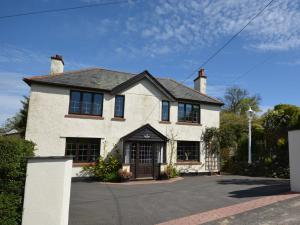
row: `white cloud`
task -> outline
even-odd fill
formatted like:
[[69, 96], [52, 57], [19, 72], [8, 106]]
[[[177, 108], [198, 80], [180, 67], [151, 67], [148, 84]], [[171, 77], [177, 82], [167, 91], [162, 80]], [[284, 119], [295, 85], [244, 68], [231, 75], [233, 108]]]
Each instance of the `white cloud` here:
[[0, 93], [0, 101], [1, 105], [0, 116], [0, 126], [3, 125], [6, 120], [7, 119], [13, 116], [18, 112], [21, 107], [21, 102], [20, 102], [23, 98], [22, 96], [12, 95], [6, 95], [2, 93]]
[[228, 86], [222, 85], [208, 85], [207, 88], [207, 94], [210, 96], [220, 97], [219, 98], [224, 96], [225, 91]]
[[6, 72], [0, 72], [0, 95], [1, 93], [10, 94], [20, 94], [25, 92], [28, 88], [26, 84], [22, 81], [22, 79], [24, 76], [24, 75], [20, 73]]
[[264, 105], [260, 106], [261, 111], [257, 113], [259, 116], [263, 115], [265, 113], [269, 110], [275, 109], [274, 108], [274, 106], [267, 105]]
[[18, 47], [13, 45], [7, 44], [1, 44], [0, 47], [0, 64], [9, 63], [33, 63], [31, 62], [40, 63], [44, 63], [47, 59], [48, 58], [43, 55], [38, 53], [30, 50], [28, 49]]
[[[127, 33], [138, 35], [146, 41], [145, 51], [155, 46], [152, 53], [158, 50], [157, 54], [164, 54], [179, 50], [192, 51], [198, 50], [204, 47], [213, 45], [223, 38], [227, 39], [238, 31], [259, 11], [268, 3], [266, 1], [254, 0], [229, 0], [225, 1], [195, 0], [162, 0], [151, 2], [148, 10], [142, 14], [135, 17], [131, 17], [126, 21]], [[275, 1], [258, 17], [243, 31], [241, 35], [247, 42], [247, 47], [259, 50], [267, 51], [271, 50], [278, 51], [287, 50], [300, 47], [300, 1], [286, 0], [288, 1]], [[162, 47], [168, 51], [158, 51]]]

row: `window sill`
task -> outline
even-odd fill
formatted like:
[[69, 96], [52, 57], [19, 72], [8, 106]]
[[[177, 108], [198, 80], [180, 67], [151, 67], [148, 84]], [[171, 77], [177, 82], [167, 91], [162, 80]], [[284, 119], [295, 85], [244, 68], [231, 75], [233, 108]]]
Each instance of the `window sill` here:
[[184, 161], [180, 162], [176, 162], [175, 165], [202, 165], [202, 162], [194, 161]]
[[86, 115], [68, 114], [64, 116], [66, 117], [64, 118], [72, 118], [87, 119], [91, 119], [102, 120], [105, 118], [101, 116], [91, 115]]
[[159, 123], [164, 124], [171, 124], [171, 122], [169, 121], [159, 121]]
[[125, 121], [127, 119], [119, 117], [115, 117], [110, 119], [113, 121]]
[[185, 122], [176, 122], [177, 125], [186, 125], [197, 126], [201, 126], [203, 125], [199, 123]]
[[77, 162], [73, 163], [73, 167], [79, 167], [88, 166], [92, 166], [96, 164], [95, 162], [87, 162], [77, 163], [79, 162], [75, 163]]

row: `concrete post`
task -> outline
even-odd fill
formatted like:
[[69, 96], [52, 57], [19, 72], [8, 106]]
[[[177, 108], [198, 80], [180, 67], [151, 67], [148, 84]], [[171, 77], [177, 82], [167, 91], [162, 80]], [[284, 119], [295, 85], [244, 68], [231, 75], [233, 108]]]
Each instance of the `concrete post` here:
[[250, 151], [252, 151], [251, 147], [252, 149], [252, 134], [251, 119], [249, 119], [248, 124], [248, 164], [252, 164], [252, 152]]
[[68, 225], [70, 193], [72, 170], [72, 157], [36, 157], [28, 159], [28, 161], [24, 200], [23, 210], [22, 225]]
[[289, 143], [289, 153], [290, 171], [290, 177], [291, 187], [291, 191], [298, 192], [300, 192], [300, 130], [296, 130], [292, 131], [289, 131], [288, 135]]

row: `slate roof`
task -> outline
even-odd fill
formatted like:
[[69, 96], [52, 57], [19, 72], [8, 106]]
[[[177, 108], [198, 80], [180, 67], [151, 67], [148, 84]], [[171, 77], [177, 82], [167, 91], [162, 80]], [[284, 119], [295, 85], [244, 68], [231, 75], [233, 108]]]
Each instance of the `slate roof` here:
[[[119, 85], [140, 74], [134, 74], [122, 72], [115, 71], [99, 68], [91, 68], [93, 69], [88, 69], [73, 71], [71, 71], [53, 75], [49, 75], [28, 77], [23, 79], [29, 86], [32, 83], [36, 83], [59, 86], [82, 88], [90, 89], [99, 90], [110, 92]], [[167, 78], [163, 78], [155, 77], [156, 81], [158, 81], [168, 92], [172, 94], [175, 99], [182, 100], [189, 100], [202, 102], [219, 105], [223, 105], [223, 103], [219, 100], [201, 93], [191, 88], [179, 83], [174, 80]], [[143, 73], [147, 72], [148, 71], [144, 71]]]

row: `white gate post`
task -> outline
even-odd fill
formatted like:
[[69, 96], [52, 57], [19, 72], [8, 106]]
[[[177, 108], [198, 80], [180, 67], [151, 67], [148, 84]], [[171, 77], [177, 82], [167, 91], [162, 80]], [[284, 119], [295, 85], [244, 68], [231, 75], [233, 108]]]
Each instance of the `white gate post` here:
[[65, 157], [55, 156], [53, 157], [35, 157], [28, 159], [27, 170], [27, 174], [25, 187], [23, 211], [22, 221], [22, 225], [68, 225], [70, 194], [72, 171], [72, 157]]
[[295, 131], [290, 131], [288, 132], [289, 146], [289, 153], [290, 171], [290, 177], [291, 187], [291, 191], [298, 192], [300, 192], [300, 130], [293, 130]]

